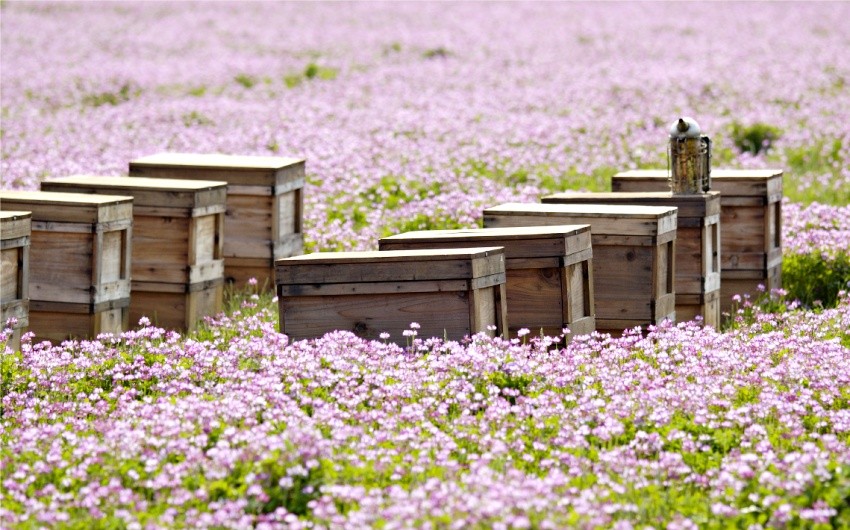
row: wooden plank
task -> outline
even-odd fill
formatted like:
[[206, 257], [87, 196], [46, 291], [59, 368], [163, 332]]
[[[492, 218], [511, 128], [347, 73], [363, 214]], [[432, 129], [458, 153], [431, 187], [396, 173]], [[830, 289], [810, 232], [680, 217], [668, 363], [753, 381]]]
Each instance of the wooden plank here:
[[554, 226], [440, 230], [413, 231], [379, 239], [379, 249], [384, 250], [395, 250], [425, 248], [458, 248], [481, 245], [486, 246], [505, 246], [505, 256], [508, 261], [514, 258], [523, 258], [565, 256], [591, 248], [590, 225], [561, 225]]
[[548, 268], [514, 269], [507, 272], [506, 288], [508, 319], [510, 323], [511, 336], [516, 336], [516, 329], [527, 328], [535, 332], [541, 327], [555, 329], [565, 327], [569, 321], [564, 319], [565, 302], [569, 305], [569, 300], [561, 285], [561, 274], [562, 268], [556, 266]]
[[122, 231], [114, 231], [110, 232], [104, 232], [98, 235], [102, 245], [100, 254], [101, 258], [100, 264], [101, 269], [100, 281], [96, 284], [106, 283], [129, 278], [124, 273], [124, 265], [128, 255], [125, 241], [125, 237]]
[[218, 283], [202, 289], [183, 293], [144, 291], [134, 291], [130, 307], [130, 320], [135, 323], [143, 316], [147, 316], [155, 325], [168, 329], [190, 332], [196, 330], [205, 316], [214, 316], [222, 310], [223, 304], [223, 283]]
[[80, 194], [76, 193], [64, 193], [33, 191], [0, 190], [0, 202], [6, 210], [22, 210], [32, 212], [32, 221], [44, 221], [78, 223], [93, 223], [113, 221], [117, 219], [127, 219], [132, 218], [132, 197], [126, 196]]
[[132, 281], [132, 291], [147, 292], [179, 293], [183, 294], [200, 291], [214, 286], [223, 285], [225, 282], [223, 278], [218, 278], [213, 280], [197, 283], [192, 283], [188, 284], [184, 283], [147, 282]]
[[161, 153], [139, 158], [129, 162], [129, 175], [159, 178], [197, 179], [226, 181], [230, 184], [254, 186], [269, 186], [284, 185], [287, 181], [304, 179], [305, 160], [297, 158], [229, 155], [218, 154], [170, 153]]
[[136, 215], [132, 240], [132, 269], [131, 276], [134, 281], [153, 281], [177, 283], [189, 283], [187, 267], [190, 262], [189, 250], [190, 246], [189, 237], [191, 219], [179, 217], [141, 216]]
[[273, 199], [269, 197], [229, 196], [227, 203], [227, 213], [225, 219], [224, 232], [227, 236], [224, 243], [224, 252], [225, 258], [233, 257], [248, 258], [272, 258], [273, 244], [272, 236], [273, 218], [272, 213]]
[[472, 287], [470, 280], [433, 280], [429, 281], [389, 282], [361, 283], [310, 284], [278, 285], [278, 293], [279, 297], [302, 296], [328, 296], [374, 294], [391, 294], [470, 291]]
[[[301, 255], [303, 254], [304, 248], [303, 233], [296, 233], [294, 234], [285, 235], [280, 237], [280, 241], [274, 246], [273, 253], [274, 259], [279, 259]], [[233, 260], [228, 258], [228, 262]]]
[[32, 216], [31, 212], [25, 211], [15, 211], [7, 209], [0, 212], [0, 240], [4, 241], [17, 239], [29, 236], [31, 232]]
[[18, 322], [11, 328], [18, 329], [25, 328], [28, 324], [29, 306], [29, 301], [25, 299], [14, 299], [9, 301], [4, 301], [0, 306], [0, 327], [5, 327], [9, 319], [14, 318]]
[[275, 284], [275, 268], [272, 264], [272, 260], [268, 260], [269, 265], [265, 266], [254, 266], [248, 265], [230, 266], [227, 264], [230, 260], [225, 260], [225, 282], [240, 286], [244, 286], [252, 278], [256, 280], [260, 289], [273, 289]]
[[560, 305], [562, 309], [562, 324], [566, 327], [573, 328], [573, 323], [584, 318], [593, 316], [592, 300], [588, 299], [590, 286], [588, 280], [588, 272], [591, 266], [591, 262], [580, 262], [560, 268], [560, 280], [562, 297]]
[[478, 247], [461, 249], [360, 252], [326, 252], [276, 260], [278, 283], [285, 284], [369, 282], [382, 281], [397, 281], [466, 279], [493, 274], [504, 271], [504, 253], [501, 247]]
[[419, 337], [445, 337], [451, 340], [458, 340], [477, 331], [471, 327], [469, 313], [470, 295], [465, 292], [434, 292], [428, 293], [382, 294], [354, 296], [304, 296], [280, 298], [280, 329], [294, 340], [317, 337], [333, 330], [346, 330], [368, 339], [379, 339], [382, 332], [390, 332], [390, 340], [401, 345], [406, 345], [406, 338], [402, 335], [412, 322], [417, 322], [422, 326], [418, 333]]
[[541, 226], [571, 224], [590, 224], [592, 237], [600, 234], [619, 235], [646, 235], [655, 236], [675, 230], [677, 220], [675, 208], [668, 207], [623, 205], [569, 204], [545, 204], [507, 203], [484, 210], [484, 228], [528, 226]]
[[561, 266], [567, 266], [587, 261], [592, 259], [593, 255], [592, 249], [590, 247], [582, 251], [576, 252], [561, 258]]
[[200, 264], [194, 265], [188, 267], [188, 284], [194, 284], [211, 281], [224, 277], [224, 260], [216, 260]]
[[596, 192], [592, 193], [576, 192], [562, 192], [543, 197], [540, 201], [546, 204], [629, 204], [678, 207], [679, 227], [684, 218], [700, 218], [720, 214], [720, 194], [715, 191], [702, 194], [685, 195], [673, 193], [669, 191], [651, 191], [649, 192]]
[[222, 181], [159, 179], [136, 177], [76, 175], [42, 181], [40, 185], [42, 191], [132, 196], [134, 207], [176, 208], [187, 211], [194, 209], [225, 204], [227, 183]]
[[[724, 196], [762, 196], [775, 193], [777, 186], [781, 192], [783, 171], [778, 169], [751, 170], [747, 169], [711, 169], [712, 190], [718, 191]], [[617, 173], [612, 179], [612, 190], [624, 192], [664, 190], [669, 189], [668, 182], [668, 170], [658, 169], [634, 170]]]
[[[67, 312], [59, 310], [30, 310], [30, 317], [29, 330], [35, 333], [37, 341], [42, 340], [49, 340], [55, 343], [71, 338], [84, 339], [94, 339], [99, 333], [109, 333], [118, 334], [128, 329], [128, 321], [129, 312], [126, 304], [122, 307], [114, 307], [94, 312]], [[129, 304], [129, 298], [125, 301]]]
[[567, 334], [567, 340], [570, 341], [575, 337], [589, 334], [595, 331], [597, 326], [595, 317], [589, 316], [573, 321], [570, 327], [570, 333]]
[[90, 303], [91, 294], [93, 267], [93, 243], [92, 234], [62, 233], [58, 238], [56, 233], [34, 230], [31, 237], [30, 258], [30, 299], [74, 303]]
[[485, 332], [488, 336], [495, 336], [494, 331], [487, 328], [497, 324], [496, 294], [493, 287], [479, 289], [471, 289], [469, 299], [469, 313], [470, 317], [471, 333]]

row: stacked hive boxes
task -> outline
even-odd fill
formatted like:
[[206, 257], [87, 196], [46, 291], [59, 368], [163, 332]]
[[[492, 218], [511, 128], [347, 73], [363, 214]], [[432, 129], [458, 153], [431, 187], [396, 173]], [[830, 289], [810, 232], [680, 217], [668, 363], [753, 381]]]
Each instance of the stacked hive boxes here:
[[691, 320], [696, 316], [702, 316], [704, 324], [720, 328], [720, 290], [721, 286], [720, 269], [720, 194], [716, 192], [701, 194], [674, 194], [670, 192], [623, 193], [586, 193], [566, 192], [543, 197], [544, 204], [630, 204], [673, 207], [678, 208], [677, 222], [675, 290], [676, 294], [676, 318], [681, 321]]
[[222, 308], [224, 269], [222, 245], [226, 192], [226, 182], [119, 177], [73, 176], [42, 182], [42, 190], [102, 194], [119, 194], [133, 197], [133, 220], [130, 319], [134, 322], [146, 315], [158, 326], [180, 330], [193, 330], [201, 318], [218, 313]]
[[225, 275], [228, 280], [243, 284], [252, 277], [257, 279], [261, 285], [273, 286], [275, 260], [303, 253], [302, 212], [305, 160], [293, 158], [163, 153], [132, 160], [129, 166], [130, 176], [158, 178], [227, 181], [227, 207], [224, 230], [227, 235], [224, 245]]
[[484, 226], [488, 228], [571, 224], [590, 224], [593, 253], [593, 271], [596, 325], [598, 330], [618, 335], [626, 328], [659, 324], [664, 320], [676, 320], [674, 282], [677, 209], [669, 207], [599, 205], [537, 204], [508, 203], [484, 210]]
[[[732, 306], [732, 295], [737, 294], [759, 295], [758, 285], [763, 285], [768, 290], [781, 287], [781, 266], [782, 260], [781, 231], [783, 183], [781, 170], [726, 170], [712, 170], [712, 189], [720, 192], [721, 219], [723, 234], [721, 245], [721, 310], [727, 312]], [[613, 177], [612, 187], [615, 191], [638, 192], [659, 190], [667, 188], [667, 172], [663, 170], [636, 170], [619, 173]]]
[[570, 336], [590, 333], [595, 330], [591, 236], [589, 225], [566, 225], [560, 226], [418, 231], [405, 233], [381, 239], [379, 245], [381, 250], [397, 250], [459, 248], [481, 245], [504, 246], [506, 265], [506, 286], [509, 329], [512, 337], [517, 336], [518, 330], [524, 328], [550, 336], [561, 335], [564, 328], [570, 328]]
[[61, 340], [70, 337], [92, 337], [103, 332], [121, 332], [128, 324], [130, 295], [130, 240], [132, 229], [132, 198], [128, 196], [99, 196], [71, 193], [55, 193], [20, 191], [1, 191], [0, 197], [4, 210], [20, 210], [32, 212], [29, 285], [30, 306], [29, 327], [40, 339]]

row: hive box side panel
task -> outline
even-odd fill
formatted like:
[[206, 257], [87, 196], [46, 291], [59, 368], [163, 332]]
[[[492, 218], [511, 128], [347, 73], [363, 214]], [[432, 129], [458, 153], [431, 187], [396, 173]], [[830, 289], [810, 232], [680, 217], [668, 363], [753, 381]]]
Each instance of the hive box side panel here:
[[189, 219], [176, 217], [144, 216], [137, 216], [133, 233], [132, 280], [137, 281], [149, 281], [183, 283], [188, 282], [188, 247]]
[[406, 338], [401, 334], [409, 328], [411, 322], [420, 323], [419, 337], [447, 337], [451, 340], [458, 340], [474, 331], [470, 322], [470, 295], [466, 292], [380, 294], [370, 295], [281, 297], [280, 302], [280, 329], [294, 340], [318, 337], [332, 330], [347, 330], [367, 339], [380, 339], [380, 332], [388, 332], [391, 336], [390, 340], [401, 345], [406, 344]]
[[222, 310], [223, 304], [223, 284], [219, 283], [196, 291], [179, 293], [134, 290], [132, 296], [130, 307], [130, 322], [137, 323], [141, 317], [147, 316], [154, 325], [169, 329], [181, 331], [195, 331], [205, 316], [214, 316]]
[[249, 195], [229, 195], [227, 202], [227, 212], [224, 224], [225, 239], [224, 246], [225, 259], [233, 257], [240, 258], [261, 258], [273, 260], [272, 254], [273, 206], [274, 198], [270, 196], [265, 197]]
[[274, 261], [270, 259], [256, 258], [226, 258], [225, 262], [224, 277], [226, 282], [233, 283], [237, 285], [245, 285], [252, 278], [256, 279], [258, 286], [262, 289], [273, 289], [275, 285], [275, 272]]
[[593, 272], [594, 282], [595, 309], [597, 321], [605, 319], [632, 319], [648, 323], [652, 321], [654, 296], [653, 289], [653, 267], [655, 247], [634, 247], [633, 246], [594, 246]]
[[560, 329], [568, 324], [563, 320], [565, 297], [566, 293], [562, 293], [561, 284], [561, 272], [558, 267], [551, 268], [513, 269], [507, 271], [506, 279], [507, 304], [510, 335], [515, 337], [517, 329], [526, 328], [536, 333], [542, 328], [549, 331], [557, 330], [560, 335]]
[[30, 299], [52, 302], [77, 303], [89, 303], [91, 299], [93, 252], [92, 234], [78, 233], [59, 233], [40, 231], [33, 231], [31, 238], [30, 257]]
[[37, 340], [49, 340], [55, 343], [68, 339], [94, 339], [99, 333], [106, 333], [119, 334], [129, 328], [129, 308], [126, 306], [107, 309], [93, 313], [84, 313], [53, 311], [31, 311], [29, 330], [35, 333]]

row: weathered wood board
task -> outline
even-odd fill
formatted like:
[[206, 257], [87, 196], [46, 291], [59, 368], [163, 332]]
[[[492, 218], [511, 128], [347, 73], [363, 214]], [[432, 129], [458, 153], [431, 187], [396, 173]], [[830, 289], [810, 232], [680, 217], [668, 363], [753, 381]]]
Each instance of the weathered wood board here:
[[383, 238], [378, 242], [380, 250], [399, 250], [461, 248], [475, 246], [501, 246], [505, 248], [507, 306], [511, 337], [516, 337], [518, 329], [527, 328], [532, 332], [555, 336], [561, 335], [564, 328], [570, 328], [569, 337], [590, 333], [595, 330], [591, 234], [589, 225], [563, 225], [557, 226], [414, 231]]
[[[30, 318], [29, 329], [35, 333], [37, 338], [76, 336], [72, 334], [85, 326], [72, 324], [70, 316], [66, 330], [58, 317], [48, 321], [40, 316], [41, 312], [61, 314], [67, 309], [76, 315], [89, 311], [89, 317], [98, 312], [97, 308], [126, 300], [129, 304], [132, 224], [132, 197], [125, 196], [29, 191], [0, 191], [0, 202], [4, 210], [26, 210], [32, 212], [29, 277]], [[90, 332], [78, 336], [83, 339], [93, 337]], [[43, 304], [59, 304], [48, 308]], [[89, 330], [101, 328], [90, 325]], [[106, 327], [111, 331], [118, 328]]]
[[224, 231], [227, 235], [223, 249], [226, 279], [243, 285], [249, 278], [256, 277], [260, 285], [272, 286], [274, 282], [274, 263], [276, 259], [297, 255], [303, 252], [302, 218], [303, 214], [303, 191], [305, 180], [305, 161], [301, 159], [278, 157], [244, 156], [213, 154], [162, 153], [135, 159], [129, 163], [130, 176], [161, 178], [223, 181], [228, 183]]
[[502, 247], [484, 247], [435, 250], [318, 253], [278, 260], [276, 265], [280, 315], [280, 329], [294, 340], [317, 337], [332, 330], [348, 330], [364, 338], [379, 339], [382, 332], [390, 333], [390, 340], [402, 345], [408, 343], [403, 333], [413, 321], [420, 324], [419, 338], [437, 337], [455, 340], [480, 332], [503, 335], [508, 330], [505, 283], [505, 259]]
[[677, 210], [672, 207], [581, 204], [541, 204], [507, 203], [484, 210], [484, 228], [577, 224], [590, 224], [593, 253], [593, 286], [596, 326], [599, 331], [618, 335], [627, 328], [660, 324], [665, 319], [676, 321], [674, 281]]

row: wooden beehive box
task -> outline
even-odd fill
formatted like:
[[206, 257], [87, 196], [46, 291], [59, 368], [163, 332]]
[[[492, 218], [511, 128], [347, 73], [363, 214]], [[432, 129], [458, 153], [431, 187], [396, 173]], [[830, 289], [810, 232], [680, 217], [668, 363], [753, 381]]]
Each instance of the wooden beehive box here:
[[29, 325], [29, 298], [28, 294], [29, 272], [29, 254], [31, 230], [31, 213], [20, 211], [0, 211], [0, 327], [5, 327], [9, 319], [15, 318], [16, 322], [12, 327], [12, 335], [7, 340], [7, 347], [17, 351], [20, 347], [21, 332]]
[[119, 333], [127, 328], [129, 315], [132, 218], [132, 197], [31, 191], [0, 191], [0, 203], [5, 210], [24, 210], [32, 212], [29, 288], [30, 304], [29, 329], [35, 333], [37, 338], [58, 341], [70, 337], [93, 338], [99, 333]]
[[222, 310], [224, 276], [223, 235], [227, 183], [220, 181], [213, 181], [90, 176], [81, 175], [42, 181], [41, 188], [46, 191], [128, 195], [133, 197], [133, 218], [130, 319], [134, 324], [143, 316], [149, 317], [156, 325], [177, 330], [194, 330], [199, 320]]
[[565, 192], [543, 197], [542, 202], [548, 204], [602, 204], [658, 206], [677, 207], [676, 266], [675, 284], [676, 300], [676, 316], [679, 321], [691, 320], [698, 315], [702, 317], [705, 324], [720, 328], [720, 308], [719, 304], [721, 280], [720, 273], [720, 194], [716, 192], [701, 194], [686, 195], [669, 192], [649, 192], [627, 193], [619, 192], [597, 193]]
[[587, 205], [507, 203], [484, 210], [484, 226], [488, 228], [574, 224], [590, 224], [593, 253], [593, 277], [596, 326], [599, 331], [618, 335], [627, 328], [660, 324], [665, 319], [676, 321], [674, 281], [677, 209], [668, 207], [610, 205]]
[[590, 333], [595, 330], [593, 294], [592, 250], [589, 224], [556, 226], [414, 231], [383, 238], [379, 242], [380, 250], [395, 250], [461, 248], [475, 246], [502, 246], [505, 250], [506, 287], [509, 329], [511, 337], [516, 337], [519, 329], [526, 328], [535, 333], [541, 332], [549, 336], [561, 335], [563, 328], [570, 328], [570, 336]]
[[[781, 287], [782, 247], [781, 243], [782, 221], [783, 171], [776, 169], [755, 170], [735, 169], [716, 169], [711, 172], [711, 188], [721, 193], [721, 223], [723, 227], [721, 246], [721, 311], [728, 312], [733, 304], [732, 299], [733, 294], [748, 294], [755, 297], [759, 294], [757, 286], [762, 283], [768, 290]], [[667, 170], [633, 170], [619, 173], [612, 178], [612, 190], [633, 192], [667, 190]]]
[[132, 160], [129, 165], [130, 176], [161, 178], [224, 181], [228, 183], [224, 249], [226, 279], [242, 285], [252, 276], [269, 288], [274, 284], [274, 260], [303, 253], [302, 213], [303, 209], [303, 189], [305, 181], [305, 160], [293, 158], [204, 154], [161, 153]]
[[435, 337], [459, 340], [465, 336], [481, 332], [493, 333], [487, 326], [495, 326], [495, 333], [501, 335], [507, 331], [504, 251], [500, 246], [454, 249], [369, 252], [338, 252], [318, 253], [278, 260], [276, 268], [280, 313], [280, 330], [295, 340], [316, 337], [333, 330], [349, 330], [366, 339], [379, 339], [382, 332], [390, 333], [390, 340], [403, 346], [408, 339], [402, 335], [412, 322], [419, 323], [418, 337], [422, 338]]

